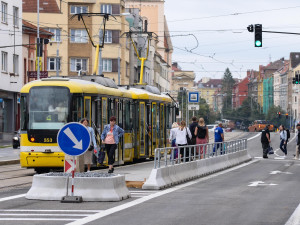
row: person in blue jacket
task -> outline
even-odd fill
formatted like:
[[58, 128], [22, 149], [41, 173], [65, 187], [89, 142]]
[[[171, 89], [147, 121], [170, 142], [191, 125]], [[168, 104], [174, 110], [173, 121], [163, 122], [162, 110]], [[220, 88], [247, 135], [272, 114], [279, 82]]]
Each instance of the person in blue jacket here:
[[223, 152], [223, 147], [224, 137], [224, 133], [222, 127], [222, 123], [220, 123], [219, 122], [218, 127], [216, 127], [214, 131], [215, 143], [216, 143], [213, 150], [213, 153], [218, 150], [219, 147], [220, 149], [220, 153], [222, 156]]
[[110, 119], [110, 124], [105, 125], [105, 126], [101, 135], [101, 139], [103, 144], [105, 144], [105, 148], [107, 152], [108, 160], [108, 164], [109, 168], [108, 173], [113, 173], [114, 170], [113, 165], [115, 161], [115, 151], [117, 148], [119, 141], [119, 139], [123, 136], [124, 132], [124, 130], [117, 125], [116, 124], [116, 118], [115, 116], [111, 116]]

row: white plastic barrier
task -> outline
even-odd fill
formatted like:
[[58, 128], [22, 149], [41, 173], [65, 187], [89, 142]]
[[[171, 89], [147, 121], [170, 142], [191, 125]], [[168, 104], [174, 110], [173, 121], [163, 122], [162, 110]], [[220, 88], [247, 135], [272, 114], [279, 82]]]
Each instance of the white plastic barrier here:
[[248, 154], [247, 150], [241, 150], [236, 152], [225, 154], [227, 155], [220, 155], [210, 158], [203, 159], [190, 162], [172, 165], [160, 168], [152, 169], [151, 174], [142, 187], [144, 189], [154, 189], [156, 190], [164, 188], [168, 186], [173, 185], [180, 183], [199, 177], [225, 169], [251, 160], [251, 156]]
[[[130, 194], [126, 186], [125, 177], [124, 175], [116, 175], [108, 177], [75, 177], [74, 184], [74, 196], [82, 196], [83, 201], [120, 201], [129, 198]], [[26, 199], [45, 200], [61, 200], [66, 194], [67, 176], [48, 176], [45, 174], [40, 175], [34, 175], [33, 179], [32, 186], [26, 195]], [[68, 190], [69, 196], [71, 192], [71, 179], [69, 179]]]

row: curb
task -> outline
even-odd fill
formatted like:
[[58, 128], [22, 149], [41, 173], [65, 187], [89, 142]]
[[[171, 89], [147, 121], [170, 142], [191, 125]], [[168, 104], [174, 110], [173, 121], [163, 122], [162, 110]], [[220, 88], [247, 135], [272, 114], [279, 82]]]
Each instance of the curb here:
[[18, 159], [14, 159], [16, 160], [12, 160], [0, 161], [0, 166], [7, 165], [20, 164], [20, 160]]

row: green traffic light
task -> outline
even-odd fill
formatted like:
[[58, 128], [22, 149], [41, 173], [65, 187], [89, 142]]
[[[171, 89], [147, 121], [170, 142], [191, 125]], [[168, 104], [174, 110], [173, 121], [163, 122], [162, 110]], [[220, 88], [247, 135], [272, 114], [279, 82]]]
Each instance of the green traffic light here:
[[262, 45], [261, 41], [257, 40], [255, 42], [255, 46], [260, 47]]

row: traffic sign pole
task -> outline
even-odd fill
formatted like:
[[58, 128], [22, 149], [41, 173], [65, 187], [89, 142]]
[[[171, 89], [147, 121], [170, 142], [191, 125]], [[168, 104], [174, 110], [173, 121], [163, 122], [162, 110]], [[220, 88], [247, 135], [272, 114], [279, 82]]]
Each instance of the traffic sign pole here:
[[73, 198], [74, 194], [74, 181], [75, 167], [75, 156], [73, 156], [72, 172], [72, 188], [71, 195]]

